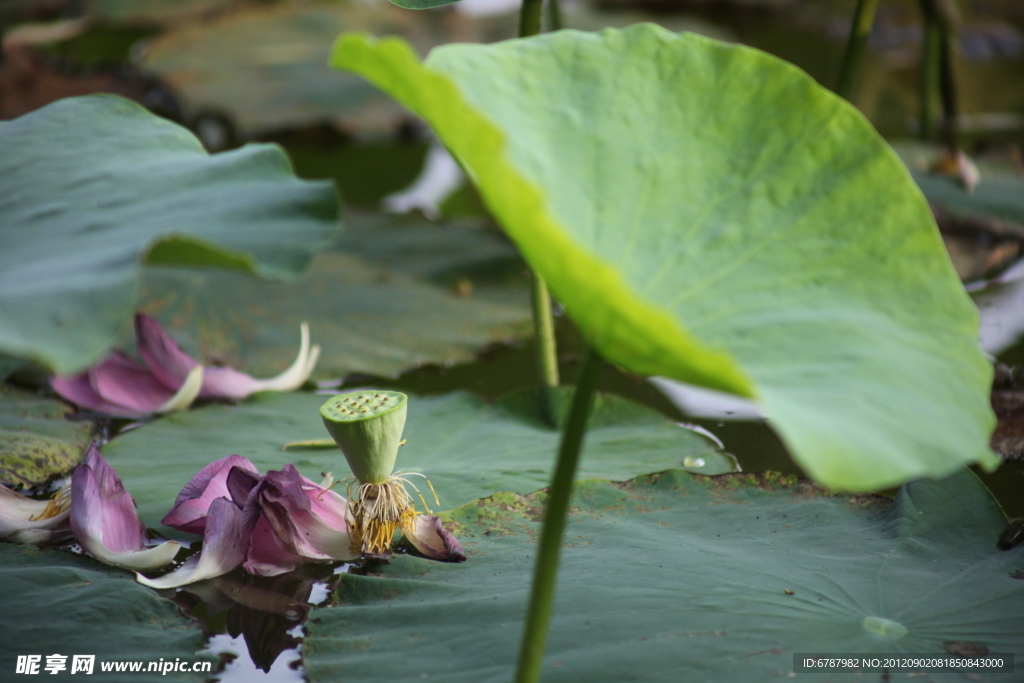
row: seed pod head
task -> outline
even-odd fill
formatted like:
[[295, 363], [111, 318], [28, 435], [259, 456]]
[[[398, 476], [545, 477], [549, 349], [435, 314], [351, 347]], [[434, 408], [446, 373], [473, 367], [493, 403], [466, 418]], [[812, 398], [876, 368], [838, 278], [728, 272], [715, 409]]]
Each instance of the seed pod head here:
[[386, 481], [393, 471], [406, 418], [408, 399], [404, 393], [381, 390], [368, 390], [337, 395], [328, 400], [320, 409], [325, 426], [344, 454], [354, 475], [361, 483], [380, 484]]

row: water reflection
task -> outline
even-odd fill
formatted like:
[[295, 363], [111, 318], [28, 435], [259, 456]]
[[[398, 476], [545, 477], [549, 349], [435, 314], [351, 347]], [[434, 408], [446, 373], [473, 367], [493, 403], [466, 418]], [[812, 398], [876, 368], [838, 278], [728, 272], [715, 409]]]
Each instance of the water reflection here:
[[219, 656], [225, 664], [215, 679], [227, 683], [256, 680], [268, 683], [298, 683], [304, 680], [302, 661], [302, 641], [306, 618], [313, 607], [326, 601], [339, 575], [352, 569], [350, 562], [337, 565], [307, 564], [290, 573], [273, 577], [254, 576], [238, 570], [216, 578], [182, 587], [172, 597], [184, 614], [199, 624], [209, 643], [204, 652]]

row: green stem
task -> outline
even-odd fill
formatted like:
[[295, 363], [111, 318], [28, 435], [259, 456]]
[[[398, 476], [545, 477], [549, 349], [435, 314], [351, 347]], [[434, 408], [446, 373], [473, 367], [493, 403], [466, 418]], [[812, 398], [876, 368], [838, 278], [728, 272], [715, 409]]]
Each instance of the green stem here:
[[557, 387], [559, 383], [559, 376], [552, 311], [551, 298], [543, 276], [536, 270], [533, 274], [532, 299], [538, 362], [543, 385], [547, 387]]
[[543, 0], [523, 0], [520, 18], [519, 37], [526, 37], [539, 34], [541, 30], [541, 17], [543, 4]]
[[598, 353], [588, 347], [578, 373], [576, 387], [567, 422], [563, 434], [555, 472], [545, 508], [544, 522], [535, 569], [526, 623], [520, 650], [516, 678], [516, 683], [535, 683], [539, 680], [547, 633], [552, 613], [561, 546], [566, 519], [581, 448], [604, 362]]
[[850, 101], [863, 58], [868, 38], [872, 27], [877, 6], [879, 0], [858, 0], [849, 37], [844, 54], [837, 85], [836, 93], [845, 99]]
[[546, 4], [548, 23], [548, 31], [557, 31], [564, 27], [563, 20], [559, 0], [547, 0]]
[[[553, 402], [550, 389], [559, 385], [556, 345], [552, 315], [551, 298], [544, 279], [539, 272], [533, 271], [532, 304], [536, 352], [541, 381], [540, 398], [540, 411], [543, 418], [553, 427], [556, 423], [553, 408]], [[520, 19], [519, 37], [526, 37], [538, 34], [541, 29], [541, 16], [544, 0], [523, 0]], [[550, 4], [557, 0], [549, 0]]]
[[943, 136], [951, 154], [955, 154], [959, 149], [960, 143], [959, 139], [958, 122], [959, 109], [954, 68], [954, 48], [956, 37], [952, 18], [938, 12], [940, 19], [940, 85], [943, 108]]
[[932, 139], [935, 133], [934, 108], [940, 69], [942, 30], [934, 9], [929, 0], [921, 0], [921, 7], [923, 16], [924, 34], [922, 53], [920, 90], [919, 133], [920, 137], [925, 140]]

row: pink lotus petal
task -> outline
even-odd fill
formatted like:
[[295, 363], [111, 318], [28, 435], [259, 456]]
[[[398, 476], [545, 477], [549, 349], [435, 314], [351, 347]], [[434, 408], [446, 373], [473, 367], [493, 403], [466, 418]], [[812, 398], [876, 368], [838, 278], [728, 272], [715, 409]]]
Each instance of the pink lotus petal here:
[[94, 389], [90, 381], [90, 374], [86, 372], [76, 376], [57, 376], [51, 379], [51, 385], [55, 392], [66, 400], [82, 408], [95, 411], [123, 417], [138, 417], [144, 414], [106, 401]]
[[255, 392], [262, 390], [260, 381], [247, 374], [229, 367], [205, 367], [203, 388], [199, 396], [203, 398], [234, 400], [238, 401], [243, 400]]
[[158, 320], [138, 313], [135, 317], [135, 328], [138, 351], [145, 364], [156, 378], [167, 388], [174, 390], [182, 384], [189, 373], [199, 363], [183, 351], [177, 344], [164, 330]]
[[104, 563], [130, 569], [150, 569], [163, 566], [170, 562], [181, 546], [175, 542], [168, 542], [152, 548], [147, 548], [145, 530], [138, 516], [134, 502], [125, 490], [114, 468], [110, 466], [93, 443], [83, 463], [72, 474], [72, 496], [70, 523], [75, 536], [82, 548]]
[[173, 528], [191, 533], [203, 534], [205, 530], [208, 510], [213, 501], [220, 497], [232, 497], [227, 484], [227, 480], [232, 467], [258, 474], [258, 470], [249, 459], [238, 455], [232, 455], [211, 463], [198, 472], [184, 487], [177, 497], [171, 511], [163, 518], [162, 523]]
[[254, 524], [253, 518], [244, 515], [237, 505], [227, 498], [218, 498], [212, 502], [209, 508], [202, 550], [188, 559], [182, 566], [163, 576], [153, 579], [137, 574], [138, 582], [157, 589], [175, 587], [225, 574], [240, 565], [246, 557]]
[[259, 486], [258, 501], [270, 525], [285, 547], [292, 553], [316, 560], [350, 560], [358, 558], [358, 554], [352, 552], [345, 517], [347, 506], [345, 499], [332, 491], [325, 491], [313, 482], [301, 476], [290, 463], [280, 471], [269, 471]]
[[265, 516], [261, 513], [251, 535], [251, 545], [243, 566], [248, 573], [264, 576], [274, 576], [295, 570], [310, 559], [290, 552], [280, 540], [270, 525]]
[[447, 530], [443, 526], [439, 517], [435, 516], [416, 516], [410, 528], [403, 527], [403, 534], [417, 550], [426, 556], [440, 561], [461, 562], [466, 560], [466, 555], [459, 541]]
[[233, 467], [229, 470], [226, 482], [226, 486], [229, 492], [229, 497], [241, 508], [251, 507], [254, 503], [250, 503], [250, 500], [253, 496], [253, 492], [262, 479], [258, 472], [254, 472], [244, 468], [238, 467]]
[[155, 412], [165, 404], [174, 396], [176, 389], [170, 388], [161, 383], [150, 371], [119, 352], [115, 352], [89, 372], [91, 382], [94, 389], [105, 401], [142, 414]]
[[266, 379], [257, 379], [247, 374], [229, 367], [210, 367], [205, 369], [203, 389], [200, 397], [234, 400], [242, 400], [259, 391], [291, 391], [300, 387], [309, 377], [319, 356], [320, 350], [318, 346], [310, 347], [309, 329], [306, 322], [300, 324], [300, 350], [293, 364], [280, 375]]

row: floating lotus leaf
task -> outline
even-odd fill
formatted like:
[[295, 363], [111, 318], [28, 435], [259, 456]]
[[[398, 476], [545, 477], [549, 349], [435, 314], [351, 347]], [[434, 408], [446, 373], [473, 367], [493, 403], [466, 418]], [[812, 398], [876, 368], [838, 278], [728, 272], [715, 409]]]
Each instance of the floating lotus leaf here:
[[[258, 394], [244, 404], [235, 406], [213, 405], [165, 417], [141, 429], [124, 433], [104, 448], [104, 453], [136, 500], [143, 523], [156, 528], [184, 484], [205, 464], [234, 453], [250, 458], [260, 470], [278, 469], [290, 461], [306, 476], [318, 480], [322, 471], [342, 480], [350, 474], [340, 449], [281, 451], [286, 442], [329, 437], [319, 413], [327, 394]], [[396, 466], [398, 470], [423, 472], [431, 479], [445, 507], [458, 505], [502, 489], [526, 493], [549, 483], [550, 458], [561, 436], [538, 419], [532, 391], [490, 404], [465, 392], [434, 397], [410, 397], [404, 434], [407, 444], [400, 448]], [[641, 406], [611, 395], [598, 400], [583, 454], [580, 476], [626, 479], [644, 471], [684, 466], [699, 472], [718, 473], [733, 471], [734, 461], [719, 451], [709, 440]], [[567, 410], [567, 393], [559, 392], [559, 405]]]
[[0, 599], [0, 657], [7, 680], [17, 680], [15, 669], [18, 655], [41, 655], [39, 677], [51, 675], [45, 668], [48, 654], [66, 655], [66, 669], [55, 674], [64, 677], [71, 676], [73, 655], [96, 655], [91, 677], [80, 670], [73, 675], [88, 680], [187, 681], [199, 682], [209, 680], [210, 673], [103, 672], [102, 663], [132, 661], [147, 662], [169, 662], [206, 663], [215, 671], [218, 665], [214, 658], [196, 653], [203, 647], [204, 637], [179, 611], [175, 604], [136, 582], [131, 574], [104, 566], [94, 560], [64, 551], [0, 543], [0, 580], [5, 588]]
[[[479, 263], [473, 249], [455, 250], [452, 255], [403, 265], [381, 266], [346, 248], [325, 250], [316, 256], [306, 275], [294, 282], [269, 281], [232, 271], [185, 268], [146, 268], [141, 309], [154, 316], [196, 357], [223, 362], [257, 376], [271, 376], [289, 366], [299, 344], [299, 324], [309, 322], [312, 341], [323, 349], [313, 375], [317, 378], [337, 378], [356, 372], [390, 375], [426, 363], [444, 364], [471, 360], [482, 347], [528, 334], [530, 314], [524, 287], [519, 284], [486, 286], [461, 295], [453, 282], [434, 284], [403, 270], [437, 270], [444, 263], [458, 273]], [[375, 248], [409, 239], [413, 235], [381, 230]], [[485, 249], [495, 242], [507, 258], [510, 249], [492, 237], [476, 244]], [[468, 273], [464, 282], [487, 282], [487, 277]], [[445, 229], [436, 229], [413, 241], [418, 245]], [[473, 228], [455, 232], [475, 238]], [[122, 338], [123, 345], [130, 346], [130, 333]]]
[[[1024, 546], [1004, 553], [994, 546], [1007, 518], [975, 476], [966, 470], [945, 480], [911, 482], [892, 502], [877, 496], [836, 495], [803, 481], [768, 474], [703, 477], [670, 470], [621, 484], [597, 480], [578, 482], [562, 553], [557, 593], [542, 675], [545, 681], [699, 680], [708, 683], [786, 679], [793, 671], [793, 653], [947, 653], [949, 647], [981, 646], [993, 653], [1024, 655]], [[416, 680], [425, 677], [460, 683], [512, 679], [537, 547], [544, 494], [501, 493], [471, 503], [443, 516], [466, 549], [467, 561], [457, 567], [401, 555], [363, 575], [343, 575], [329, 607], [311, 612], [303, 657], [310, 681]], [[930, 681], [1008, 681], [1012, 674], [927, 674]], [[853, 674], [811, 675], [808, 680], [854, 680]], [[884, 680], [921, 680], [919, 675], [893, 671]]]
[[56, 476], [67, 474], [80, 462], [93, 436], [92, 424], [87, 422], [70, 422], [65, 420], [70, 408], [63, 402], [42, 397], [37, 394], [0, 385], [0, 484], [41, 485]]
[[85, 368], [113, 344], [117, 326], [134, 311], [139, 261], [215, 265], [282, 277], [296, 274], [307, 266], [312, 251], [327, 245], [337, 231], [338, 202], [331, 183], [297, 180], [283, 151], [271, 145], [252, 145], [211, 157], [190, 132], [118, 97], [102, 95], [62, 100], [20, 118], [0, 123], [0, 242], [0, 353], [35, 359], [64, 375]]

